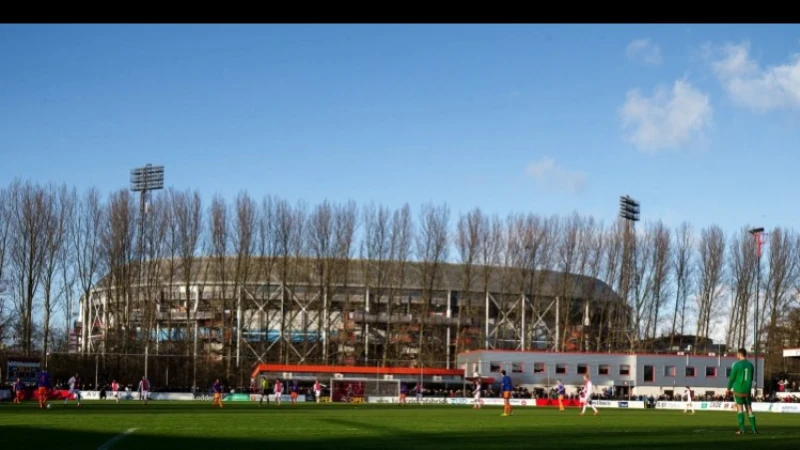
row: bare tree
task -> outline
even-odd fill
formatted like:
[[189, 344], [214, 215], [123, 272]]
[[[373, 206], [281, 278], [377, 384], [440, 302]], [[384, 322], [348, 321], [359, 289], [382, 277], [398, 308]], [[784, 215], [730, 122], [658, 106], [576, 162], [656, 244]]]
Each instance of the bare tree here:
[[800, 257], [798, 236], [794, 231], [779, 227], [775, 227], [769, 234], [769, 271], [766, 282], [764, 305], [764, 317], [759, 325], [760, 334], [766, 327], [766, 339], [758, 341], [766, 344], [767, 364], [774, 370], [780, 367], [786, 334], [782, 323], [790, 310], [792, 297], [798, 282]]
[[[171, 190], [170, 195], [171, 242], [170, 261], [178, 260], [180, 264], [180, 280], [184, 297], [182, 308], [185, 314], [185, 321], [184, 346], [187, 357], [191, 355], [192, 365], [196, 367], [196, 353], [190, 345], [190, 339], [196, 341], [196, 335], [198, 326], [196, 316], [199, 306], [193, 298], [192, 289], [198, 278], [199, 267], [198, 254], [203, 226], [202, 201], [197, 191], [176, 192]], [[168, 328], [171, 328], [172, 308], [170, 304], [168, 315]], [[170, 268], [170, 280], [175, 275], [175, 268]], [[196, 384], [194, 368], [192, 386]], [[186, 379], [188, 384], [189, 374], [186, 370]]]
[[78, 285], [78, 273], [76, 268], [77, 260], [72, 242], [76, 222], [80, 220], [77, 214], [79, 206], [79, 198], [74, 188], [65, 192], [64, 202], [65, 206], [64, 215], [65, 226], [62, 245], [57, 257], [57, 263], [60, 276], [60, 295], [63, 299], [61, 305], [65, 321], [64, 335], [65, 343], [65, 349], [74, 326], [73, 307], [75, 297], [79, 294]]
[[729, 262], [733, 295], [727, 330], [726, 343], [728, 347], [740, 347], [744, 345], [747, 334], [748, 311], [751, 306], [751, 296], [755, 285], [757, 258], [755, 241], [745, 228], [734, 235], [730, 243]]
[[426, 324], [429, 319], [435, 290], [438, 286], [441, 273], [441, 265], [446, 261], [448, 254], [448, 226], [450, 210], [447, 205], [435, 206], [431, 204], [426, 204], [422, 206], [420, 217], [420, 233], [417, 237], [417, 253], [420, 264], [420, 274], [422, 290], [422, 302], [419, 320], [418, 348], [420, 352], [420, 359], [422, 363], [422, 357], [435, 358], [435, 353], [430, 355], [425, 350], [434, 351], [437, 343], [441, 344], [439, 336], [425, 336]]
[[558, 328], [562, 331], [561, 336], [557, 336], [556, 351], [561, 351], [568, 339], [572, 334], [571, 329], [572, 325], [570, 312], [574, 309], [573, 302], [573, 295], [578, 287], [573, 285], [574, 273], [578, 267], [581, 247], [581, 240], [583, 232], [583, 218], [576, 213], [567, 218], [556, 231], [557, 235], [556, 252], [557, 268], [561, 273], [559, 278], [560, 316], [556, 318], [563, 327]]
[[334, 259], [335, 243], [333, 216], [333, 207], [329, 202], [325, 201], [314, 208], [309, 218], [309, 223], [307, 228], [310, 249], [315, 258], [315, 272], [319, 286], [318, 294], [322, 301], [322, 313], [318, 315], [317, 328], [322, 331], [319, 337], [323, 346], [322, 353], [323, 358], [327, 364], [330, 346], [327, 342], [330, 334], [329, 319], [329, 310], [331, 299], [330, 295], [332, 291], [332, 271], [335, 263]]
[[[133, 327], [133, 287], [139, 273], [136, 252], [138, 233], [137, 234], [138, 212], [136, 202], [128, 190], [122, 189], [111, 194], [106, 207], [106, 219], [101, 236], [103, 264], [107, 274], [103, 281], [110, 299], [111, 308], [105, 308], [103, 323], [116, 333], [106, 337], [104, 350], [114, 350], [120, 353], [126, 353], [130, 344]], [[127, 366], [119, 366], [121, 360], [117, 358], [117, 369], [125, 370]], [[111, 348], [107, 348], [110, 340]]]
[[[236, 329], [239, 335], [242, 329], [242, 317], [239, 315], [244, 288], [248, 283], [252, 275], [253, 256], [257, 250], [258, 216], [258, 207], [256, 203], [246, 192], [241, 192], [236, 199], [236, 219], [233, 226], [232, 239], [232, 244], [236, 254], [236, 263], [234, 277], [233, 294], [236, 300], [236, 314], [231, 313], [231, 330]], [[236, 360], [238, 369], [240, 365], [240, 355], [241, 335], [235, 337], [237, 351]], [[228, 358], [231, 358], [232, 349], [228, 347]]]
[[685, 222], [679, 226], [676, 235], [676, 242], [672, 265], [674, 272], [674, 276], [676, 288], [675, 293], [675, 300], [671, 332], [671, 340], [670, 347], [674, 342], [674, 338], [676, 334], [683, 335], [685, 331], [686, 319], [686, 313], [688, 294], [693, 290], [692, 281], [694, 278], [694, 273], [695, 265], [693, 261], [694, 247], [694, 242], [691, 225]]
[[[334, 278], [340, 286], [345, 298], [342, 314], [345, 318], [352, 309], [351, 296], [349, 291], [350, 275], [350, 267], [352, 260], [355, 247], [354, 242], [356, 233], [358, 226], [358, 211], [356, 205], [352, 200], [346, 203], [338, 206], [334, 209], [334, 252], [336, 264], [334, 270]], [[351, 344], [363, 345], [363, 342], [351, 342]]]
[[[604, 282], [610, 286], [617, 286], [616, 291], [622, 295], [627, 291], [627, 287], [623, 291], [623, 268], [624, 254], [626, 250], [626, 240], [627, 226], [622, 220], [616, 220], [611, 228], [607, 229], [604, 235], [605, 247], [605, 253]], [[599, 333], [596, 351], [609, 351], [621, 349], [629, 326], [627, 305], [623, 305], [618, 302], [603, 302], [601, 306], [600, 319], [601, 323], [608, 324], [608, 335], [604, 341]]]
[[[409, 205], [407, 203], [392, 213], [389, 257], [392, 263], [391, 267], [387, 314], [391, 317], [394, 312], [394, 307], [403, 301], [406, 305], [405, 313], [410, 315], [410, 299], [402, 298], [408, 277], [408, 267], [412, 252], [412, 242], [414, 234], [414, 229]], [[388, 342], [384, 349], [383, 364], [386, 365], [389, 349], [393, 349], [392, 358], [397, 359], [400, 355], [400, 343], [409, 337], [407, 324], [403, 323], [396, 327], [391, 321], [387, 324]], [[397, 344], [392, 347], [392, 343]]]
[[491, 223], [487, 217], [481, 229], [479, 257], [481, 269], [481, 283], [482, 293], [485, 297], [484, 306], [485, 304], [484, 316], [481, 321], [483, 326], [481, 328], [482, 346], [488, 349], [490, 337], [488, 331], [488, 326], [487, 319], [490, 313], [489, 300], [491, 294], [490, 289], [491, 283], [497, 272], [501, 257], [503, 242], [503, 230], [504, 226], [502, 220], [495, 214], [491, 219]]
[[4, 189], [0, 188], [0, 342], [3, 342], [8, 336], [9, 315], [7, 313], [6, 301], [8, 293], [6, 279], [7, 274], [5, 270], [10, 239], [12, 235], [11, 214], [11, 195]]
[[725, 273], [724, 260], [726, 243], [723, 231], [719, 226], [713, 225], [702, 231], [700, 241], [699, 281], [697, 331], [696, 335], [698, 340], [695, 344], [695, 350], [700, 339], [707, 339], [711, 331], [711, 323], [720, 294]]
[[370, 294], [375, 300], [370, 302], [370, 313], [376, 317], [386, 317], [386, 322], [376, 321], [376, 326], [384, 328], [371, 334], [380, 346], [375, 346], [376, 359], [381, 359], [381, 365], [385, 366], [389, 343], [389, 338], [392, 322], [393, 304], [387, 293], [390, 284], [391, 252], [391, 212], [387, 207], [370, 204], [363, 210], [364, 242], [366, 249], [365, 267], [363, 271], [365, 278], [365, 283], [370, 289]]
[[482, 227], [487, 226], [487, 222], [479, 207], [460, 217], [457, 226], [456, 246], [462, 266], [462, 281], [460, 293], [461, 301], [457, 317], [456, 354], [475, 347], [473, 341], [475, 336], [474, 319], [476, 315], [475, 300], [472, 295], [475, 290], [474, 285], [477, 278], [476, 265], [479, 259], [479, 255], [483, 233]]
[[213, 256], [215, 263], [215, 274], [220, 286], [217, 293], [217, 297], [221, 307], [218, 315], [222, 323], [222, 331], [223, 353], [225, 357], [225, 368], [226, 378], [231, 379], [231, 355], [232, 339], [231, 320], [226, 317], [231, 314], [230, 293], [227, 284], [228, 278], [228, 257], [230, 242], [230, 229], [227, 205], [224, 199], [217, 194], [213, 199], [210, 206], [210, 228]]
[[[271, 302], [273, 300], [272, 285], [275, 266], [277, 259], [277, 245], [275, 220], [276, 216], [275, 209], [276, 201], [271, 197], [264, 197], [261, 202], [258, 218], [258, 252], [260, 256], [259, 275], [266, 285], [264, 289], [260, 289], [256, 300], [263, 311], [259, 314], [258, 329], [266, 333], [271, 331], [272, 320], [269, 314]], [[257, 352], [258, 360], [263, 361], [273, 346], [268, 335], [266, 340], [259, 344], [252, 344], [258, 348], [253, 350]]]
[[43, 338], [42, 354], [46, 355], [49, 349], [51, 329], [51, 317], [58, 304], [59, 295], [54, 292], [54, 285], [57, 275], [58, 264], [63, 258], [61, 254], [63, 250], [68, 228], [69, 214], [72, 209], [68, 190], [64, 184], [59, 188], [50, 185], [45, 191], [45, 197], [43, 206], [45, 210], [43, 219], [45, 231], [45, 237], [43, 261], [42, 283], [44, 299]]
[[292, 206], [285, 200], [278, 200], [276, 205], [275, 214], [275, 218], [276, 224], [275, 228], [276, 252], [279, 258], [279, 277], [281, 288], [280, 311], [279, 316], [280, 320], [279, 327], [280, 331], [279, 342], [279, 354], [278, 359], [281, 363], [288, 361], [286, 323], [286, 309], [287, 305], [290, 300], [290, 295], [287, 288], [289, 282], [293, 231], [295, 227], [296, 218]]
[[[588, 248], [584, 251], [588, 253], [587, 269], [586, 274], [593, 279], [600, 279], [602, 271], [606, 248], [605, 230], [602, 223], [590, 220], [586, 231], [587, 235], [582, 244]], [[602, 317], [603, 307], [597, 308], [601, 311], [600, 314], [594, 311], [594, 305], [588, 304], [584, 306], [583, 326], [582, 330], [580, 351], [591, 351], [592, 333], [596, 335], [595, 342], [599, 343], [604, 340], [603, 336], [608, 334], [608, 328], [605, 321], [593, 321], [599, 324], [595, 330], [591, 330], [592, 317]], [[592, 288], [586, 295], [587, 303], [592, 299], [597, 299], [596, 289]], [[609, 302], [607, 297], [601, 296], [599, 299], [600, 306]], [[597, 285], [595, 283], [591, 283], [593, 287]]]
[[659, 220], [649, 229], [647, 246], [651, 246], [649, 279], [647, 283], [650, 291], [649, 296], [647, 323], [645, 334], [646, 337], [656, 338], [660, 321], [662, 317], [662, 309], [667, 299], [670, 295], [671, 280], [669, 267], [672, 259], [672, 242], [670, 230]]
[[38, 185], [16, 181], [11, 187], [10, 196], [10, 222], [13, 227], [11, 245], [10, 259], [15, 287], [15, 307], [19, 322], [19, 339], [22, 352], [27, 356], [31, 355], [33, 348], [34, 320], [34, 303], [36, 294], [40, 286], [47, 242], [47, 232], [46, 225], [48, 210], [48, 197], [43, 189]]
[[[82, 336], [84, 343], [82, 347], [84, 351], [89, 349], [91, 325], [90, 318], [94, 312], [91, 302], [91, 291], [96, 283], [101, 263], [102, 253], [102, 242], [103, 224], [106, 220], [105, 211], [101, 203], [100, 193], [97, 189], [91, 188], [77, 201], [76, 214], [74, 220], [70, 221], [71, 228], [70, 232], [74, 263], [78, 285], [85, 306], [82, 310]], [[68, 316], [72, 317], [73, 313], [72, 306], [68, 301]]]

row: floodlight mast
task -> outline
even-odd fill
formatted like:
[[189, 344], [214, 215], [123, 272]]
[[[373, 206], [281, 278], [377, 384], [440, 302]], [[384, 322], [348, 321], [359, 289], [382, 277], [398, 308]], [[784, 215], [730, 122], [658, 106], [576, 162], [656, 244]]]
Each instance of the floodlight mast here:
[[[146, 220], [146, 201], [148, 193], [151, 191], [163, 189], [164, 183], [164, 166], [154, 166], [151, 164], [146, 164], [145, 166], [132, 169], [130, 175], [131, 190], [134, 192], [140, 192], [140, 227], [138, 247], [139, 259], [138, 281], [140, 294], [142, 291], [142, 276], [144, 261], [144, 236]], [[145, 376], [147, 376], [147, 357], [145, 357]], [[144, 352], [147, 353], [147, 345]]]
[[[632, 233], [635, 223], [640, 220], [640, 203], [629, 196], [630, 195], [620, 196], [620, 209], [619, 216], [627, 223], [624, 229], [623, 244], [623, 266], [620, 275], [620, 280], [623, 287], [623, 298], [627, 301], [628, 299], [631, 277], [637, 286], [639, 282], [638, 277], [633, 269], [633, 267], [636, 249], [635, 240], [632, 240]], [[630, 324], [628, 322], [625, 326], [625, 333], [629, 333]], [[632, 344], [630, 351], [633, 351]]]
[[755, 396], [758, 394], [758, 367], [759, 345], [759, 311], [760, 291], [761, 269], [761, 260], [763, 241], [762, 237], [763, 237], [765, 229], [763, 227], [760, 227], [749, 230], [749, 233], [756, 238], [757, 264], [756, 296], [754, 314], [754, 364]]

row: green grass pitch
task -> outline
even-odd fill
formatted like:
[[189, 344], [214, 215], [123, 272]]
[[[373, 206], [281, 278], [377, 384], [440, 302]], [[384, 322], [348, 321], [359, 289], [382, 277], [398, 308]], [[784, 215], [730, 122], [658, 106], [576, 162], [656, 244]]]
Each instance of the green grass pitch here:
[[600, 416], [591, 416], [591, 409], [582, 418], [574, 407], [562, 413], [550, 408], [515, 408], [513, 417], [501, 417], [501, 407], [485, 407], [477, 411], [468, 406], [304, 404], [260, 407], [253, 403], [226, 403], [223, 409], [212, 409], [210, 403], [150, 402], [146, 407], [136, 403], [86, 402], [78, 409], [73, 401], [66, 407], [56, 400], [50, 410], [40, 410], [33, 401], [18, 405], [6, 402], [0, 405], [0, 427], [4, 449], [91, 449], [136, 450], [309, 449], [405, 449], [409, 450], [570, 448], [593, 449], [743, 449], [755, 450], [800, 448], [800, 415], [765, 413], [757, 415], [760, 435], [734, 436], [737, 424], [734, 412], [699, 412], [692, 416], [677, 411], [600, 409]]

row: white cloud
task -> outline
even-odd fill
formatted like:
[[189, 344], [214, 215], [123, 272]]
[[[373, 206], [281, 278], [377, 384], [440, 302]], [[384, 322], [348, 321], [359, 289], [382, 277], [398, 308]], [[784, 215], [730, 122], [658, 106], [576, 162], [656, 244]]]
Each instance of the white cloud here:
[[534, 179], [537, 185], [565, 190], [570, 193], [576, 193], [580, 191], [585, 187], [588, 177], [584, 172], [568, 170], [557, 164], [552, 157], [544, 157], [539, 160], [531, 162], [525, 169], [526, 174]]
[[662, 61], [661, 50], [659, 45], [652, 42], [648, 39], [638, 39], [629, 43], [626, 48], [626, 54], [629, 59], [633, 60], [637, 60], [647, 65], [655, 66], [660, 65]]
[[777, 109], [800, 109], [800, 53], [792, 54], [785, 63], [763, 67], [751, 57], [750, 43], [746, 41], [739, 44], [727, 44], [718, 48], [710, 47], [712, 69], [726, 91], [737, 104], [755, 111], [764, 112]]
[[691, 141], [704, 139], [705, 133], [711, 126], [712, 108], [709, 95], [693, 87], [685, 80], [678, 79], [674, 83], [671, 90], [659, 85], [651, 97], [643, 96], [638, 88], [627, 91], [626, 100], [619, 111], [623, 129], [627, 132], [625, 138], [642, 152], [653, 153], [668, 149], [676, 149], [688, 145]]

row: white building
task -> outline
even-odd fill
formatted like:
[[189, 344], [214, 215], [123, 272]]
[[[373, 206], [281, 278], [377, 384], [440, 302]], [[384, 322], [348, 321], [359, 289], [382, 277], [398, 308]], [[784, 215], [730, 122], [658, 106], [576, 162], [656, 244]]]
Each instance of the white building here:
[[[483, 377], [493, 378], [495, 383], [499, 382], [500, 371], [504, 369], [516, 385], [532, 389], [541, 388], [548, 389], [556, 384], [556, 379], [561, 379], [567, 388], [568, 394], [576, 393], [576, 388], [583, 384], [582, 376], [587, 372], [596, 387], [595, 392], [600, 393], [603, 389], [613, 386], [616, 393], [627, 397], [629, 387], [633, 388], [632, 395], [680, 395], [687, 385], [698, 395], [721, 395], [725, 393], [731, 365], [737, 360], [735, 356], [675, 354], [566, 353], [526, 351], [478, 350], [459, 354], [457, 359], [458, 367], [464, 369], [467, 376], [478, 373]], [[763, 389], [763, 377], [764, 359], [759, 357], [757, 368], [757, 381], [759, 392]]]

